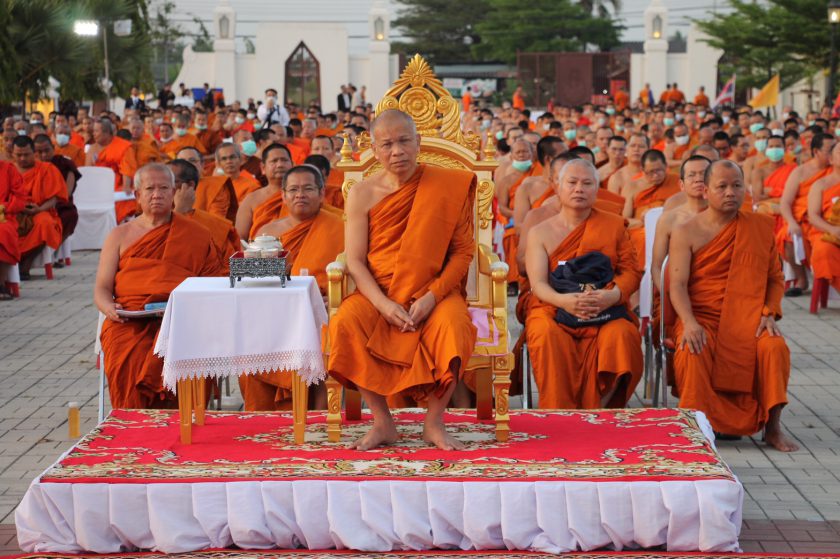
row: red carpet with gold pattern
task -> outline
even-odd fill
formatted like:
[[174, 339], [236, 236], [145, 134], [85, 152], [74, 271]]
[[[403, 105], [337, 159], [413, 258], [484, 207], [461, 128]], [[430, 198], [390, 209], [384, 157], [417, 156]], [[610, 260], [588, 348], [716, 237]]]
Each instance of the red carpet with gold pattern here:
[[653, 481], [713, 479], [735, 480], [732, 473], [705, 438], [692, 411], [669, 409], [629, 409], [573, 411], [512, 411], [510, 439], [507, 443], [496, 442], [492, 422], [476, 422], [474, 411], [447, 412], [446, 421], [453, 434], [467, 445], [466, 451], [443, 452], [422, 442], [422, 410], [403, 410], [395, 414], [401, 439], [397, 445], [366, 452], [347, 449], [347, 445], [369, 428], [370, 415], [359, 422], [344, 423], [342, 443], [328, 443], [324, 413], [310, 413], [306, 445], [293, 442], [291, 413], [254, 413], [208, 412], [205, 426], [194, 428], [193, 445], [180, 445], [177, 413], [169, 410], [115, 410], [105, 422], [81, 440], [59, 463], [46, 472], [41, 482], [98, 483], [126, 483], [226, 481], [274, 479], [295, 480], [308, 479], [373, 480], [518, 481], [563, 480], [620, 481]]

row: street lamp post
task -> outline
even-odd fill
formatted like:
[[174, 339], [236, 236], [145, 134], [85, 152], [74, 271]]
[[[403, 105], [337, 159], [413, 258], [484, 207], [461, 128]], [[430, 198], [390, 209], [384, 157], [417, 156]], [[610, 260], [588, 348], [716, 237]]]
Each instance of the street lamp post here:
[[111, 109], [111, 98], [110, 93], [111, 89], [108, 42], [107, 24], [113, 21], [115, 34], [121, 36], [129, 35], [131, 32], [131, 20], [105, 20], [101, 21], [91, 20], [77, 20], [74, 25], [74, 31], [77, 35], [84, 36], [96, 36], [101, 28], [103, 39], [104, 69], [105, 74], [104, 79], [103, 89], [106, 95], [106, 101], [109, 112]]
[[830, 56], [830, 66], [828, 90], [828, 103], [833, 106], [835, 99], [835, 79], [837, 68], [836, 33], [837, 25], [840, 21], [840, 0], [831, 0], [828, 5], [828, 19], [830, 27], [830, 45], [831, 49]]

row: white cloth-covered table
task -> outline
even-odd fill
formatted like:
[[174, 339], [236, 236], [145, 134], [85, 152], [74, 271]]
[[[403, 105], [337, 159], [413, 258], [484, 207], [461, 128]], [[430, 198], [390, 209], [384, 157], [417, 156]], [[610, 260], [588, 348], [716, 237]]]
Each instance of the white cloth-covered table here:
[[293, 277], [282, 289], [278, 278], [244, 279], [231, 289], [228, 277], [195, 277], [187, 279], [171, 292], [154, 352], [164, 359], [163, 376], [165, 386], [174, 391], [179, 380], [207, 377], [224, 377], [284, 370], [295, 371], [309, 384], [325, 379], [325, 375], [320, 336], [322, 327], [327, 321], [326, 309], [314, 277]]

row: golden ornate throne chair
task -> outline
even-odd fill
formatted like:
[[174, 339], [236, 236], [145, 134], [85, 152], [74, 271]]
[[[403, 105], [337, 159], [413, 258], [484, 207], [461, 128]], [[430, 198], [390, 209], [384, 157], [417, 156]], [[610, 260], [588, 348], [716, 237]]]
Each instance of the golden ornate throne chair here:
[[[490, 144], [488, 153], [481, 159], [479, 138], [473, 133], [464, 134], [461, 129], [459, 104], [442, 85], [423, 58], [416, 55], [376, 107], [376, 113], [397, 108], [409, 114], [414, 120], [421, 138], [420, 162], [443, 167], [473, 171], [477, 177], [477, 189], [474, 210], [475, 251], [468, 277], [467, 298], [470, 313], [479, 331], [479, 337], [473, 354], [465, 370], [476, 372], [477, 419], [491, 419], [495, 412], [496, 436], [499, 441], [507, 441], [509, 430], [508, 395], [513, 358], [508, 346], [507, 309], [507, 267], [492, 251], [492, 202], [494, 194], [493, 171], [498, 164], [493, 159], [494, 147]], [[371, 153], [369, 136], [363, 135], [356, 139], [362, 152], [358, 163], [351, 158], [352, 149], [346, 136], [339, 168], [344, 171], [343, 193], [345, 197], [354, 184], [383, 168]], [[343, 255], [327, 267], [330, 318], [334, 316], [343, 298], [355, 288], [346, 270]], [[336, 442], [340, 439], [342, 386], [335, 380], [328, 377], [328, 433], [330, 441]], [[345, 415], [348, 420], [361, 419], [361, 400], [358, 391], [345, 390]], [[330, 341], [327, 337], [324, 348], [329, 352]], [[495, 391], [495, 410], [492, 405]]]

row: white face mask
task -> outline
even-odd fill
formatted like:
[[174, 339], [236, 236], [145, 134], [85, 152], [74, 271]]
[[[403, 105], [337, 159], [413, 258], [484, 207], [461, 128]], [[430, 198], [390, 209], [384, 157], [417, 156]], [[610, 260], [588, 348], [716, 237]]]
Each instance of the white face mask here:
[[689, 143], [690, 138], [687, 134], [682, 136], [675, 136], [675, 141], [677, 145], [681, 146], [686, 145]]

